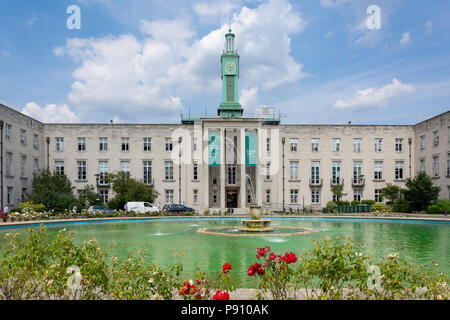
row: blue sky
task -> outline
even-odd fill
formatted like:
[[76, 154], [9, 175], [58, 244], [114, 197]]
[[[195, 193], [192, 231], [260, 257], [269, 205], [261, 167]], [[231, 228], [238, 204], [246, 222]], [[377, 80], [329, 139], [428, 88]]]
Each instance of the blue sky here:
[[[226, 30], [230, 22], [236, 37], [236, 45], [241, 58], [240, 99], [248, 116], [253, 116], [260, 105], [280, 108], [283, 123], [346, 123], [350, 121], [355, 124], [413, 124], [450, 109], [450, 3], [445, 0], [422, 1], [418, 0], [290, 0], [197, 0], [193, 1], [97, 0], [22, 0], [18, 1], [2, 1], [0, 5], [0, 102], [46, 122], [106, 122], [113, 119], [117, 122], [179, 123], [180, 112], [215, 113], [221, 100], [220, 59]], [[68, 30], [66, 8], [75, 4], [81, 9], [81, 30]], [[378, 5], [381, 13], [381, 28], [369, 30], [366, 22], [370, 15], [366, 9], [371, 5]]]

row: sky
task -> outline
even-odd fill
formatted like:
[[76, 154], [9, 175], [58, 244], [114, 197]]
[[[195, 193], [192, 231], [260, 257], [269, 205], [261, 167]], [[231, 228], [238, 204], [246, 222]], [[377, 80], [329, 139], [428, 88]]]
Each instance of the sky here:
[[[280, 111], [282, 123], [318, 124], [414, 124], [450, 109], [450, 2], [446, 0], [246, 0], [40, 0], [2, 0], [0, 7], [0, 102], [44, 122], [53, 123], [104, 123], [112, 120], [117, 123], [179, 123], [182, 112], [215, 114], [221, 100], [220, 57], [224, 47], [224, 36], [230, 24], [236, 36], [236, 46], [240, 59], [239, 100], [244, 108], [244, 116], [256, 116], [257, 107], [272, 107]], [[74, 5], [79, 8], [79, 16], [71, 9]]]

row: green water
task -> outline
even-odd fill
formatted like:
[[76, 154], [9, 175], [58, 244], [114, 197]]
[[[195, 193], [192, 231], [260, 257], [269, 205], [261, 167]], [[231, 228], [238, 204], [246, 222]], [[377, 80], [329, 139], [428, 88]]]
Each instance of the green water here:
[[[181, 251], [184, 253], [182, 262], [186, 277], [194, 277], [197, 267], [203, 271], [212, 271], [220, 268], [225, 263], [231, 263], [233, 270], [233, 283], [238, 287], [255, 287], [255, 279], [247, 276], [246, 272], [249, 266], [256, 261], [256, 248], [270, 246], [275, 253], [293, 252], [299, 255], [313, 247], [312, 239], [320, 239], [326, 236], [346, 235], [363, 244], [363, 251], [376, 257], [380, 257], [397, 252], [405, 259], [415, 264], [426, 264], [433, 260], [439, 264], [440, 270], [450, 274], [450, 223], [440, 223], [376, 220], [361, 219], [293, 218], [289, 219], [272, 219], [272, 226], [290, 226], [310, 228], [321, 231], [318, 233], [290, 236], [229, 237], [196, 233], [197, 228], [241, 225], [240, 219], [216, 219], [150, 220], [94, 223], [78, 223], [48, 226], [49, 231], [53, 234], [63, 228], [76, 232], [76, 242], [80, 244], [87, 239], [95, 238], [110, 256], [124, 257], [130, 252], [145, 249], [148, 255], [148, 260], [166, 266], [175, 263], [176, 259], [174, 253]], [[0, 229], [0, 236], [3, 240], [3, 235], [12, 229]], [[112, 240], [116, 243], [115, 247], [110, 246]], [[23, 227], [15, 231], [24, 232]]]

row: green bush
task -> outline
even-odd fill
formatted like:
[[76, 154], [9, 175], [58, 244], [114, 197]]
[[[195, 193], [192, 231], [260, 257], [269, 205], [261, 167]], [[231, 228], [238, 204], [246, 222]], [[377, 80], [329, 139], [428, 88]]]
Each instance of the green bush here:
[[36, 204], [31, 201], [27, 201], [29, 202], [21, 202], [19, 205], [20, 210], [22, 210], [25, 208], [31, 208], [33, 211], [38, 212], [43, 212], [45, 209], [45, 205], [41, 203]]
[[365, 204], [373, 206], [376, 202], [373, 200], [363, 200], [362, 199], [361, 204]]
[[349, 206], [350, 204], [350, 202], [348, 201], [339, 201], [337, 204], [341, 206]]
[[430, 205], [426, 208], [426, 212], [430, 214], [444, 214], [445, 212], [446, 207], [448, 212], [449, 210], [450, 212], [450, 200], [446, 199], [439, 199], [434, 203]]
[[351, 205], [353, 206], [362, 204], [361, 203], [361, 202], [357, 200], [353, 200], [352, 202], [351, 200]]
[[389, 208], [383, 203], [375, 203], [372, 207], [372, 211], [374, 212], [378, 211], [379, 212], [388, 212], [389, 210]]
[[391, 207], [393, 212], [407, 213], [411, 212], [409, 202], [402, 198], [397, 198], [394, 202]]

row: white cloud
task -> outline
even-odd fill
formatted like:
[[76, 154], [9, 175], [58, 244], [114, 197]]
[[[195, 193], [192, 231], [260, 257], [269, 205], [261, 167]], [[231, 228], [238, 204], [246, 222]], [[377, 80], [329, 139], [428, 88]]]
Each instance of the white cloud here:
[[427, 35], [431, 35], [433, 30], [431, 29], [433, 29], [433, 25], [431, 21], [429, 21], [425, 23], [425, 34]]
[[54, 104], [47, 104], [44, 108], [34, 102], [28, 102], [21, 112], [27, 115], [45, 123], [73, 123], [80, 122], [79, 117], [69, 109], [68, 105], [64, 104], [60, 105]]
[[[151, 120], [160, 119], [171, 119], [182, 110], [184, 100], [194, 98], [220, 95], [220, 55], [223, 49], [225, 34], [228, 28], [228, 22], [200, 38], [196, 38], [196, 32], [192, 28], [189, 16], [172, 20], [140, 21], [140, 29], [145, 38], [141, 40], [132, 35], [109, 36], [104, 38], [69, 38], [64, 46], [54, 48], [54, 54], [58, 56], [67, 55], [80, 64], [73, 74], [74, 79], [68, 99], [81, 111], [114, 113], [126, 120], [142, 119], [141, 112], [152, 116]], [[252, 9], [243, 7], [238, 14], [234, 14], [232, 21], [233, 31], [236, 35], [236, 46], [241, 57], [241, 88], [253, 88], [258, 85], [261, 90], [270, 90], [283, 85], [293, 84], [306, 75], [302, 70], [303, 66], [295, 61], [290, 54], [291, 48], [290, 36], [303, 30], [305, 23], [298, 12], [294, 11], [287, 0], [271, 0]]]
[[323, 7], [328, 8], [330, 8], [337, 7], [346, 3], [350, 2], [352, 0], [321, 0], [320, 3]]
[[410, 34], [409, 32], [405, 32], [402, 37], [400, 41], [400, 44], [404, 45], [410, 42], [411, 41]]
[[394, 78], [391, 83], [380, 88], [371, 88], [363, 90], [358, 91], [351, 97], [347, 99], [343, 100], [337, 100], [334, 105], [334, 108], [339, 109], [345, 109], [363, 107], [382, 107], [386, 106], [388, 101], [393, 98], [403, 94], [408, 93], [415, 92], [417, 89], [413, 85], [405, 84], [398, 80]]
[[195, 13], [203, 20], [209, 22], [213, 22], [217, 20], [227, 21], [230, 16], [232, 12], [237, 10], [241, 7], [242, 1], [240, 0], [224, 0], [220, 1], [214, 0], [203, 1], [197, 2], [192, 6]]

